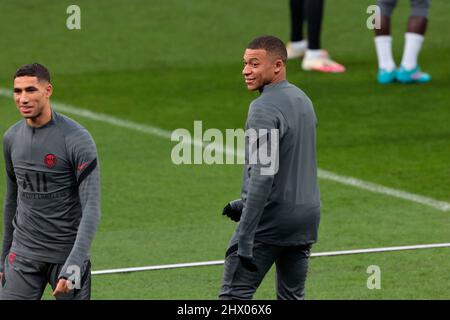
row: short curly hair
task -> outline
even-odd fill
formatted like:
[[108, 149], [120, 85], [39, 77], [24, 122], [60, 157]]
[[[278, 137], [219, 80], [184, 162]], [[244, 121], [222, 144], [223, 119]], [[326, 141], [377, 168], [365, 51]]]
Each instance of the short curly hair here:
[[283, 41], [278, 38], [274, 36], [268, 35], [263, 35], [265, 36], [260, 36], [254, 39], [248, 44], [247, 49], [265, 49], [268, 53], [280, 58], [283, 62], [285, 64], [287, 60], [287, 53], [285, 45]]
[[17, 70], [14, 75], [14, 79], [18, 77], [27, 76], [37, 77], [39, 81], [45, 80], [46, 81], [50, 83], [50, 74], [47, 68], [44, 66], [38, 63], [34, 63], [30, 64], [24, 65]]

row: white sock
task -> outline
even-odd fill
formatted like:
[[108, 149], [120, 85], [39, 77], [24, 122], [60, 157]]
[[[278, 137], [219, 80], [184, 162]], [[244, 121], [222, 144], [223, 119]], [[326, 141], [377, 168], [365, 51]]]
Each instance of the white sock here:
[[306, 59], [315, 59], [320, 57], [321, 55], [322, 50], [318, 49], [320, 50], [313, 50], [309, 49], [306, 51], [305, 58]]
[[301, 51], [306, 50], [307, 46], [307, 42], [306, 40], [303, 40], [299, 41], [291, 42], [292, 47], [293, 49]]
[[388, 71], [393, 71], [396, 67], [395, 63], [393, 59], [392, 50], [392, 37], [385, 35], [383, 36], [375, 36], [375, 44], [378, 60], [378, 64], [379, 68]]
[[410, 70], [417, 67], [417, 59], [422, 46], [424, 40], [424, 36], [416, 33], [405, 33], [405, 43], [402, 61], [401, 64], [406, 70]]

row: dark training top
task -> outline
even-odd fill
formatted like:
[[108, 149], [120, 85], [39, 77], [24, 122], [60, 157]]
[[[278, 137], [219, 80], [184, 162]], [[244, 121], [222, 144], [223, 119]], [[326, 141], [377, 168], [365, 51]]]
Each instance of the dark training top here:
[[0, 267], [3, 272], [5, 257], [11, 252], [39, 261], [64, 265], [59, 277], [70, 277], [66, 270], [70, 266], [82, 266], [84, 261], [89, 259], [89, 250], [100, 219], [100, 182], [96, 146], [88, 131], [71, 119], [52, 111], [52, 120], [42, 127], [32, 128], [23, 120], [15, 124], [5, 133], [3, 142], [7, 185], [4, 210], [4, 239]]
[[[244, 206], [240, 222], [232, 239], [230, 245], [238, 243], [238, 255], [252, 257], [252, 253], [254, 241], [283, 246], [289, 246], [311, 244], [317, 241], [317, 236], [320, 217], [320, 194], [317, 179], [316, 146], [316, 133], [317, 119], [311, 101], [302, 90], [285, 80], [280, 82], [264, 86], [260, 96], [251, 103], [246, 124], [246, 130], [277, 129], [279, 136], [279, 163], [278, 170], [272, 174], [262, 174], [262, 169], [269, 167], [263, 163], [249, 163], [249, 147], [250, 139], [246, 139], [246, 162], [244, 169], [242, 191], [242, 198]], [[271, 140], [273, 136], [269, 136], [265, 144], [260, 137], [258, 148], [267, 145], [271, 153]]]

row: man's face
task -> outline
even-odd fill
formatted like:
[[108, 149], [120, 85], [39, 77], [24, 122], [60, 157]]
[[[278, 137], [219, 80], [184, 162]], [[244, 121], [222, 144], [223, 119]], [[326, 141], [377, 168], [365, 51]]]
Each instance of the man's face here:
[[272, 56], [268, 55], [267, 51], [263, 49], [246, 49], [243, 57], [244, 67], [242, 72], [244, 76], [245, 82], [248, 90], [252, 91], [257, 90], [261, 88], [265, 85], [271, 83], [279, 70], [280, 66], [280, 60], [274, 59]]
[[52, 88], [51, 84], [44, 80], [39, 81], [37, 77], [31, 76], [22, 76], [14, 79], [14, 100], [17, 107], [23, 117], [27, 119], [36, 119], [41, 115], [44, 108], [49, 107], [49, 99], [52, 93]]

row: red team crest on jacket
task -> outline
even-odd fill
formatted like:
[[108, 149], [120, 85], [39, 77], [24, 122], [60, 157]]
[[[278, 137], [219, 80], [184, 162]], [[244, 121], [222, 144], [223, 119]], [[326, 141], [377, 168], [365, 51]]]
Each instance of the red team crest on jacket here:
[[57, 159], [55, 155], [51, 154], [47, 154], [44, 159], [44, 162], [47, 168], [52, 168], [56, 165]]
[[9, 263], [12, 265], [14, 262], [16, 258], [16, 254], [15, 252], [11, 252], [8, 257]]

